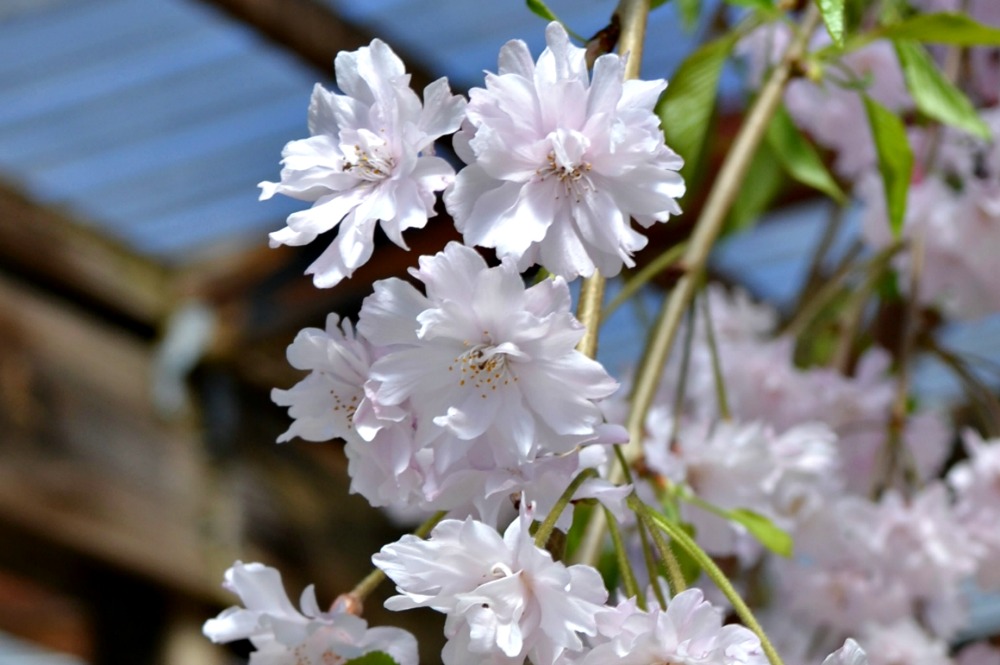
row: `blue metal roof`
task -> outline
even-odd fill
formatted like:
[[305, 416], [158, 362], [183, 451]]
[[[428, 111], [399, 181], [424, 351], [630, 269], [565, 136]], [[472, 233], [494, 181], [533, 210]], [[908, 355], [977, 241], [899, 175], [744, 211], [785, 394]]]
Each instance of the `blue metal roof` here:
[[[286, 215], [304, 204], [283, 198], [258, 203], [258, 181], [278, 178], [280, 151], [285, 142], [305, 136], [308, 98], [318, 73], [245, 26], [197, 0], [51, 0], [10, 4], [0, 14], [0, 179], [22, 189], [33, 201], [57, 207], [138, 252], [171, 264], [215, 243], [233, 246], [263, 244], [266, 232], [280, 228]], [[536, 55], [544, 46], [544, 22], [518, 1], [492, 2], [389, 0], [326, 0], [339, 14], [378, 35], [423, 65], [433, 76], [448, 75], [456, 90], [482, 84], [482, 70], [495, 69], [498, 50], [510, 38], [524, 38]], [[651, 14], [644, 69], [649, 77], [671, 72], [699, 36], [682, 30], [671, 4]], [[555, 0], [549, 4], [577, 31], [589, 35], [605, 25], [615, 5], [614, 0], [591, 1]]]
[[0, 155], [0, 176], [40, 203], [55, 206], [146, 255], [175, 262], [208, 243], [262, 244], [266, 231], [280, 227], [282, 218], [302, 204], [287, 200], [258, 203], [256, 182], [278, 178], [280, 151], [285, 142], [306, 134], [306, 108], [316, 73], [245, 27], [202, 3], [182, 0], [80, 0], [23, 5], [20, 11], [0, 17]]

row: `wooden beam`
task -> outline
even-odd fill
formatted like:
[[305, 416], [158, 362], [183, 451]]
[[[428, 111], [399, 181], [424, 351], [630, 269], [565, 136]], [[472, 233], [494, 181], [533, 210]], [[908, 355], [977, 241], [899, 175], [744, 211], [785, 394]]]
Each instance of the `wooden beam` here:
[[12, 187], [0, 184], [0, 260], [15, 271], [72, 295], [90, 299], [140, 321], [151, 324], [161, 319], [169, 309], [170, 297], [167, 287], [167, 272], [165, 268], [141, 257], [119, 244], [54, 209], [40, 206]]

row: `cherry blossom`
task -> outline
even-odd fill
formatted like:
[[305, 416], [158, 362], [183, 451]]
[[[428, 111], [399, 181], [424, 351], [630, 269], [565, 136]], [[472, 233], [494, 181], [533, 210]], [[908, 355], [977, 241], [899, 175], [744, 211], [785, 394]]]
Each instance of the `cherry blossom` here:
[[391, 504], [410, 505], [419, 503], [424, 474], [416, 459], [417, 450], [410, 419], [404, 410], [380, 408], [381, 426], [375, 436], [361, 437], [355, 425], [355, 415], [359, 409], [363, 412], [376, 408], [365, 395], [364, 388], [377, 350], [355, 331], [348, 320], [341, 320], [335, 313], [327, 317], [326, 329], [308, 328], [301, 331], [287, 350], [288, 361], [294, 368], [311, 372], [290, 390], [273, 389], [271, 398], [277, 405], [288, 407], [293, 424], [277, 441], [284, 442], [297, 436], [308, 441], [344, 440], [351, 478], [351, 491], [362, 494], [376, 507]]
[[535, 64], [524, 42], [511, 40], [500, 51], [497, 74], [487, 74], [485, 87], [471, 90], [466, 120], [453, 142], [459, 155], [467, 164], [445, 195], [445, 202], [467, 244], [495, 248], [500, 257], [513, 259], [520, 270], [536, 263], [567, 279], [591, 275], [597, 269], [607, 276], [618, 274], [623, 264], [633, 266], [632, 254], [646, 245], [646, 238], [631, 228], [630, 217], [645, 227], [681, 212], [676, 200], [686, 191], [680, 174], [681, 159], [666, 146], [653, 108], [666, 81], [624, 81], [624, 59], [612, 54], [602, 55], [594, 64], [592, 79], [588, 74], [584, 49], [571, 45], [564, 27], [553, 21], [546, 30], [547, 46]]
[[965, 647], [957, 654], [955, 659], [956, 665], [1000, 665], [1000, 649], [992, 645], [988, 642], [977, 642]]
[[768, 662], [757, 636], [745, 627], [737, 625], [722, 625], [722, 611], [705, 601], [701, 590], [694, 588], [683, 591], [670, 599], [665, 610], [655, 607], [648, 612], [643, 612], [630, 603], [619, 606], [618, 610], [622, 615], [612, 633], [577, 662], [581, 665], [599, 665], [612, 662], [624, 665], [652, 665], [663, 663], [710, 665], [764, 665]]
[[872, 665], [896, 665], [902, 663], [909, 665], [952, 665], [953, 661], [947, 655], [948, 647], [947, 643], [930, 635], [911, 619], [907, 618], [889, 625], [872, 624], [866, 627], [859, 639], [868, 656], [868, 662]]
[[411, 634], [401, 629], [388, 627], [369, 628], [364, 620], [337, 607], [326, 613], [320, 609], [312, 586], [306, 587], [301, 596], [301, 612], [295, 609], [283, 588], [280, 574], [277, 570], [259, 563], [244, 564], [238, 561], [226, 572], [224, 586], [241, 598], [246, 607], [232, 607], [206, 622], [203, 629], [206, 636], [218, 644], [248, 638], [257, 650], [250, 657], [250, 665], [335, 665], [374, 651], [388, 653], [398, 665], [418, 665], [417, 642]]
[[[876, 164], [876, 153], [859, 89], [893, 111], [904, 112], [914, 107], [891, 42], [883, 39], [874, 41], [847, 53], [834, 64], [827, 65], [818, 80], [803, 77], [794, 79], [786, 88], [784, 98], [788, 111], [797, 125], [807, 132], [819, 143], [837, 152], [834, 168], [844, 177], [854, 179], [866, 169]], [[767, 65], [776, 63], [790, 41], [790, 27], [777, 21], [763, 26], [741, 41], [737, 50], [747, 61], [748, 84], [758, 86]], [[811, 48], [817, 50], [829, 44], [830, 38], [825, 28], [819, 28], [812, 39]]]
[[445, 634], [449, 641], [442, 653], [446, 665], [461, 663], [521, 663], [527, 657], [536, 665], [552, 665], [564, 651], [580, 651], [584, 646], [580, 636], [597, 634], [595, 614], [602, 609], [608, 595], [598, 571], [586, 565], [568, 566], [554, 561], [548, 552], [536, 547], [528, 530], [532, 519], [522, 506], [522, 514], [507, 529], [502, 537], [490, 526], [471, 519], [442, 521], [433, 529], [427, 541], [410, 535], [384, 547], [372, 559], [396, 584], [399, 594], [386, 601], [386, 608], [396, 611], [425, 606], [446, 614]]
[[[902, 238], [911, 240], [920, 235], [924, 248], [923, 266], [916, 296], [920, 302], [937, 307], [952, 319], [975, 319], [1000, 310], [1000, 293], [995, 287], [1000, 281], [1000, 266], [994, 258], [1000, 250], [1000, 141], [985, 142], [953, 129], [946, 129], [942, 133], [935, 160], [909, 186]], [[865, 208], [862, 223], [864, 239], [874, 247], [885, 247], [894, 240], [889, 228], [881, 181], [877, 173], [871, 172], [860, 179], [856, 191]], [[1000, 109], [991, 109], [980, 114], [995, 138], [1000, 130]], [[918, 155], [926, 151], [923, 146], [934, 139], [924, 133], [912, 132], [911, 139]], [[911, 262], [909, 253], [900, 254], [894, 266], [909, 275]], [[901, 288], [909, 292], [910, 279], [900, 279]]]
[[842, 647], [830, 655], [824, 660], [822, 665], [869, 665], [869, 661], [866, 653], [854, 639], [848, 638]]
[[955, 465], [947, 474], [947, 482], [956, 494], [956, 514], [970, 536], [982, 549], [982, 556], [977, 575], [978, 582], [985, 588], [992, 590], [1000, 589], [1000, 492], [1000, 440], [983, 441], [976, 433], [970, 431], [965, 433], [964, 441], [968, 459]]
[[[443, 427], [463, 442], [475, 441], [475, 445], [437, 447], [439, 461], [470, 456], [491, 457], [496, 465], [508, 465], [532, 459], [541, 452], [566, 453], [583, 443], [620, 435], [618, 430], [608, 431], [598, 401], [610, 396], [618, 386], [601, 365], [574, 349], [584, 330], [570, 312], [570, 293], [562, 278], [548, 279], [526, 289], [514, 264], [508, 260], [491, 269], [474, 249], [453, 242], [434, 257], [421, 257], [419, 269], [410, 272], [425, 285], [426, 295], [398, 278], [376, 283], [375, 294], [364, 301], [359, 320], [359, 331], [387, 351], [373, 363], [366, 393], [375, 404], [392, 407], [407, 403], [413, 414], [420, 441], [436, 438]], [[369, 416], [363, 424], [378, 427]]]
[[317, 287], [332, 287], [370, 259], [373, 248], [373, 234], [377, 221], [392, 241], [405, 248], [402, 234], [406, 229], [424, 227], [434, 210], [435, 194], [451, 184], [455, 171], [444, 159], [432, 155], [434, 140], [459, 128], [465, 105], [463, 97], [451, 95], [446, 78], [439, 79], [425, 87], [423, 104], [410, 87], [403, 63], [387, 45], [376, 38], [369, 46], [336, 55], [335, 65], [338, 87], [346, 94], [335, 94], [316, 84], [309, 108], [309, 138], [288, 142], [283, 151], [281, 182], [260, 182], [262, 201], [279, 193], [314, 204], [310, 209], [289, 215], [286, 228], [270, 234], [271, 246], [306, 244], [339, 225], [338, 237], [308, 269]]
[[[690, 422], [682, 423], [672, 443], [668, 440], [674, 426], [664, 407], [658, 407], [651, 412], [647, 422], [648, 439], [645, 447], [649, 467], [675, 482], [686, 484], [700, 498], [722, 509], [750, 509], [767, 516], [784, 528], [790, 529], [816, 511], [824, 500], [836, 495], [842, 489], [835, 434], [822, 423], [803, 424], [778, 435], [770, 428], [761, 424]], [[685, 506], [684, 515], [695, 526], [699, 542], [709, 552], [720, 555], [740, 554], [745, 561], [755, 559], [761, 552], [740, 527], [714, 514], [692, 506]]]
[[962, 584], [976, 569], [980, 551], [966, 529], [959, 522], [944, 486], [935, 482], [906, 500], [896, 492], [887, 492], [877, 503], [858, 496], [843, 496], [832, 501], [796, 532], [796, 560], [777, 564], [786, 603], [816, 624], [851, 634], [871, 623], [887, 625], [914, 615], [938, 636], [950, 637], [965, 619]]

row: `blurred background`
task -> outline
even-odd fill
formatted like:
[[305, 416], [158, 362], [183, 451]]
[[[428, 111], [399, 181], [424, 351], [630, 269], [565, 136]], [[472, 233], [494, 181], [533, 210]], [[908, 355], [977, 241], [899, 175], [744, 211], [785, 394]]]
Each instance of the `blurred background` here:
[[[201, 623], [235, 601], [219, 584], [233, 560], [264, 561], [281, 568], [293, 599], [306, 584], [316, 582], [321, 604], [353, 586], [369, 570], [369, 555], [396, 535], [398, 526], [349, 492], [345, 460], [337, 444], [273, 443], [289, 421], [268, 399], [271, 387], [289, 387], [299, 378], [284, 361], [284, 349], [301, 327], [322, 325], [327, 311], [353, 315], [374, 279], [402, 273], [417, 257], [383, 245], [375, 261], [333, 290], [319, 292], [302, 272], [324, 245], [269, 250], [265, 237], [304, 204], [285, 199], [257, 202], [257, 182], [278, 179], [281, 146], [306, 134], [306, 107], [315, 81], [331, 86], [333, 56], [381, 36], [406, 59], [416, 89], [445, 74], [462, 93], [495, 67], [498, 48], [510, 38], [524, 38], [535, 54], [544, 46], [544, 23], [519, 1], [387, 0], [1, 0], [0, 22], [0, 663], [200, 665], [238, 661], [241, 651], [213, 647], [200, 633]], [[820, 231], [811, 208], [798, 208], [747, 236], [727, 241], [715, 265], [778, 303], [792, 295]], [[705, 28], [683, 28], [671, 4], [652, 14], [644, 70], [646, 77], [668, 77]], [[641, 312], [623, 310], [607, 329], [603, 360], [619, 372], [640, 352]], [[548, 3], [576, 31], [587, 36], [605, 27], [616, 3], [607, 0], [565, 0]], [[416, 253], [434, 252], [456, 234], [446, 218], [407, 238]], [[420, 616], [380, 616], [381, 598], [371, 599], [369, 619], [413, 628]], [[741, 90], [734, 72], [723, 80], [724, 111], [737, 108]], [[683, 220], [654, 236], [650, 246], [664, 246], [686, 226]], [[426, 662], [437, 661], [439, 637], [422, 642]], [[975, 344], [1000, 336], [971, 335]]]

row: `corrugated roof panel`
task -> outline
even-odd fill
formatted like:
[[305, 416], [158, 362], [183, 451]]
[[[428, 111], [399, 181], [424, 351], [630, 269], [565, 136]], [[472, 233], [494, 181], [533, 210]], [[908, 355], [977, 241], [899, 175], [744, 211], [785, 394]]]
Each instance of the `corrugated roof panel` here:
[[190, 0], [83, 0], [22, 8], [12, 16], [0, 14], [0, 97], [11, 102], [0, 105], [0, 177], [17, 184], [40, 203], [55, 204], [143, 253], [166, 260], [184, 259], [199, 242], [263, 244], [268, 230], [278, 229], [287, 213], [304, 205], [295, 201], [256, 203], [258, 181], [278, 178], [280, 151], [285, 142], [306, 135], [306, 107], [317, 73], [262, 39], [251, 29], [201, 3]]
[[[302, 83], [277, 74], [266, 75], [268, 60], [257, 55], [235, 51], [230, 54], [220, 54], [219, 59], [191, 68], [139, 83], [126, 90], [112, 92], [79, 104], [64, 106], [0, 127], [0, 144], [4, 145], [5, 161], [40, 168], [50, 167], [65, 160], [68, 155], [100, 152], [112, 146], [178, 129], [207, 117], [223, 115], [260, 100], [262, 81], [281, 94], [302, 89]], [[236, 67], [251, 67], [258, 73], [257, 77], [232, 78], [231, 73]], [[104, 122], [94, 123], [95, 115], [100, 115]]]
[[[146, 174], [155, 181], [159, 170], [193, 159], [192, 150], [198, 156], [245, 141], [247, 137], [270, 131], [275, 124], [289, 124], [280, 121], [296, 115], [304, 118], [308, 96], [300, 93], [262, 98], [257, 104], [240, 109], [236, 112], [206, 116], [199, 122], [178, 128], [174, 131], [155, 134], [93, 154], [70, 157], [62, 163], [45, 169], [29, 170], [39, 201], [66, 202], [77, 197], [84, 198], [93, 189], [106, 186], [123, 177], [133, 178], [138, 174]], [[261, 160], [277, 161], [278, 155], [262, 155]], [[100, 164], [101, 169], [94, 169], [95, 162]]]

